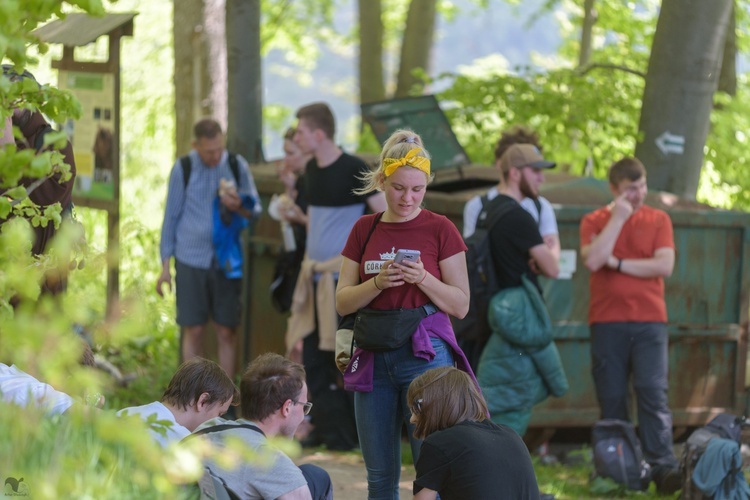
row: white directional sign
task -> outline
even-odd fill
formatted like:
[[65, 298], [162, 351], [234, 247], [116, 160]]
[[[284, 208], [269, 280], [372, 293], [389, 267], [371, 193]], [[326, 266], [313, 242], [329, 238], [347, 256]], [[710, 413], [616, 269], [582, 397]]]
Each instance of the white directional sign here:
[[684, 136], [672, 134], [668, 131], [664, 131], [655, 141], [656, 145], [664, 155], [673, 154], [683, 154], [684, 150], [685, 140]]

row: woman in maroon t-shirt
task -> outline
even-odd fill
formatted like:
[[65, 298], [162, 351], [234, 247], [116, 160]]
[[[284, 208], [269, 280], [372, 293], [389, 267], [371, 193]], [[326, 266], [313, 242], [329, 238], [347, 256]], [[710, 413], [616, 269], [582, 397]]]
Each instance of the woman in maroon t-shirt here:
[[[424, 319], [409, 342], [398, 348], [386, 351], [371, 352], [366, 356], [353, 356], [350, 367], [361, 372], [370, 370], [373, 388], [355, 393], [355, 411], [360, 444], [368, 473], [368, 498], [397, 498], [400, 472], [400, 438], [403, 424], [407, 425], [415, 461], [422, 443], [414, 438], [406, 396], [410, 382], [429, 368], [453, 365], [453, 351], [444, 338], [456, 343], [447, 315], [462, 317], [468, 312], [469, 294], [464, 243], [456, 227], [446, 218], [421, 208], [427, 185], [431, 180], [429, 153], [425, 150], [420, 137], [412, 131], [398, 130], [384, 144], [379, 168], [366, 177], [365, 186], [357, 195], [381, 189], [386, 195], [387, 209], [378, 220], [374, 215], [364, 216], [354, 225], [343, 252], [343, 260], [336, 293], [336, 306], [339, 314], [344, 315], [363, 309], [413, 309], [432, 303], [439, 311]], [[420, 256], [414, 261], [393, 262], [398, 249], [419, 250]], [[429, 322], [427, 350], [417, 347], [425, 345], [416, 337]]]

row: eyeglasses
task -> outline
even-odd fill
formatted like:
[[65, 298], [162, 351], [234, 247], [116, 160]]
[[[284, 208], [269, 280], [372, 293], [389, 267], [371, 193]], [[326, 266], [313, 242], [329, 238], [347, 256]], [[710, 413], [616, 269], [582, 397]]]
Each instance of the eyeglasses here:
[[299, 404], [303, 405], [303, 411], [304, 415], [308, 415], [310, 412], [312, 408], [313, 404], [312, 402], [308, 402], [302, 403], [301, 402], [292, 400], [292, 403], [296, 405]]
[[422, 408], [423, 399], [419, 399], [415, 400], [414, 404], [410, 409], [412, 414], [417, 415], [421, 414]]

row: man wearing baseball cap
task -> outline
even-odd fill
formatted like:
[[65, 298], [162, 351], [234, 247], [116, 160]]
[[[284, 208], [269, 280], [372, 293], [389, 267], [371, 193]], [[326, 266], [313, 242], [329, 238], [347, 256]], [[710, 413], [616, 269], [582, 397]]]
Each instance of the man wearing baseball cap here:
[[536, 222], [530, 214], [521, 207], [520, 202], [525, 198], [536, 199], [539, 195], [539, 187], [544, 181], [544, 170], [555, 167], [556, 163], [545, 160], [536, 146], [529, 144], [515, 144], [504, 153], [500, 160], [500, 168], [504, 183], [498, 196], [487, 205], [488, 221], [492, 220], [492, 213], [509, 204], [513, 206], [505, 215], [495, 222], [490, 229], [490, 242], [500, 289], [521, 285], [521, 276], [525, 274], [539, 288], [536, 275], [530, 266], [535, 265], [541, 275], [555, 278], [559, 272], [557, 259], [551, 250], [544, 242], [539, 232]]
[[[544, 180], [543, 170], [554, 167], [555, 163], [545, 160], [536, 146], [529, 144], [515, 144], [505, 151], [500, 160], [500, 168], [504, 182], [498, 195], [486, 205], [479, 217], [478, 226], [486, 226], [499, 290], [523, 286], [523, 275], [539, 289], [536, 273], [552, 278], [557, 277], [559, 271], [557, 258], [550, 247], [544, 242], [534, 217], [519, 204], [526, 197], [534, 199], [538, 196], [539, 186]], [[531, 414], [531, 407], [540, 401], [536, 390], [528, 390], [544, 380], [524, 348], [509, 344], [499, 332], [494, 332], [483, 353], [478, 368], [477, 378], [486, 396], [493, 422], [510, 426], [521, 436], [525, 433]], [[495, 323], [502, 324], [502, 314], [491, 311]]]

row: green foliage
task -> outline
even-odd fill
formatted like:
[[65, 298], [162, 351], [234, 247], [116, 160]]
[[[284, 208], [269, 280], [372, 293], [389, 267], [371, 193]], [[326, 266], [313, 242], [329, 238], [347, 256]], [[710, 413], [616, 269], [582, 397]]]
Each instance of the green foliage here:
[[578, 465], [555, 463], [545, 465], [539, 457], [532, 457], [535, 472], [540, 492], [554, 495], [557, 500], [577, 500], [583, 498], [623, 498], [638, 497], [677, 498], [679, 494], [667, 495], [661, 495], [656, 492], [654, 483], [650, 484], [648, 490], [644, 491], [629, 490], [623, 486], [608, 478], [596, 477], [592, 479], [593, 463], [591, 449], [585, 446], [578, 450], [573, 450], [568, 454], [568, 458], [572, 458]]
[[564, 170], [579, 174], [583, 173], [585, 166], [590, 165], [594, 172], [603, 174], [613, 158], [631, 152], [635, 144], [642, 80], [636, 76], [623, 72], [604, 71], [581, 74], [573, 70], [563, 69], [544, 71], [521, 68], [518, 73], [511, 73], [496, 67], [486, 68], [481, 61], [473, 67], [463, 68], [463, 75], [448, 75], [453, 84], [438, 96], [448, 107], [447, 114], [458, 137], [474, 163], [494, 165], [493, 147], [503, 130], [514, 124], [524, 124], [538, 131], [548, 155], [556, 160]]
[[311, 2], [294, 2], [287, 0], [263, 0], [261, 4], [262, 19], [261, 26], [261, 49], [264, 55], [275, 49], [283, 51], [287, 59], [302, 69], [309, 70], [313, 69], [320, 52], [318, 43], [326, 41], [336, 44], [343, 44], [347, 43], [346, 35], [341, 35], [333, 29], [334, 15], [338, 0], [330, 0]]
[[[474, 163], [494, 164], [492, 153], [494, 143], [503, 129], [516, 124], [526, 125], [536, 130], [548, 154], [571, 173], [604, 177], [608, 166], [615, 158], [632, 154], [639, 136], [638, 129], [641, 101], [660, 2], [653, 0], [636, 0], [629, 2], [595, 2], [596, 22], [593, 27], [591, 60], [583, 67], [575, 69], [579, 57], [583, 1], [547, 0], [533, 18], [544, 12], [556, 11], [563, 39], [557, 58], [537, 59], [536, 64], [507, 71], [499, 57], [492, 56], [475, 61], [471, 66], [459, 68], [458, 74], [442, 75], [435, 80], [447, 79], [450, 86], [439, 95], [456, 134]], [[750, 179], [747, 154], [750, 104], [747, 75], [739, 75], [737, 96], [717, 95], [705, 151], [705, 160], [697, 200], [719, 207], [750, 209]], [[746, 26], [750, 20], [747, 1], [741, 1], [737, 9], [737, 43], [741, 50], [747, 46]]]
[[705, 162], [698, 194], [698, 199], [715, 206], [750, 210], [750, 160], [747, 155], [750, 138], [750, 100], [747, 75], [742, 75], [738, 80], [738, 96], [732, 97], [725, 94], [717, 94], [715, 101], [718, 105], [711, 114], [711, 128], [705, 149]]
[[[627, 2], [611, 2], [599, 1], [595, 2], [596, 21], [592, 31], [592, 58], [590, 63], [622, 66], [641, 71], [645, 74], [656, 24], [660, 2], [653, 0], [638, 0]], [[566, 0], [558, 3], [563, 4], [565, 13], [561, 23], [561, 34], [564, 40], [559, 53], [566, 61], [577, 64], [580, 51], [581, 28], [583, 20], [583, 2]]]
[[[172, 142], [171, 93], [154, 100], [148, 85], [171, 86], [170, 72], [156, 70], [164, 63], [157, 58], [169, 51], [169, 30], [163, 30], [163, 20], [171, 13], [171, 2], [150, 2], [143, 10], [163, 9], [152, 21], [164, 38], [161, 46], [123, 52], [123, 58], [132, 69], [147, 65], [147, 73], [123, 72], [123, 109], [131, 113], [133, 123], [123, 126], [123, 148], [126, 158], [122, 188], [125, 195], [122, 204], [122, 249], [106, 249], [106, 214], [96, 210], [77, 208], [78, 215], [86, 230], [92, 252], [86, 253], [78, 224], [61, 223], [60, 204], [39, 208], [26, 197], [35, 185], [19, 186], [22, 177], [43, 178], [60, 172], [63, 179], [70, 178], [59, 151], [36, 154], [32, 148], [17, 152], [14, 144], [0, 149], [0, 217], [19, 216], [0, 224], [0, 360], [9, 361], [81, 401], [94, 399], [86, 395], [106, 392], [109, 405], [139, 404], [159, 398], [176, 364], [176, 330], [174, 326], [174, 301], [158, 299], [152, 291], [158, 259], [158, 230], [135, 222], [146, 218], [141, 210], [157, 212], [164, 195], [153, 196], [164, 187], [164, 175], [152, 165], [162, 163], [167, 170], [173, 160], [168, 149]], [[4, 404], [0, 412], [0, 468], [5, 476], [22, 477], [33, 498], [179, 498], [181, 482], [195, 480], [200, 460], [192, 450], [159, 450], [145, 431], [144, 423], [123, 421], [109, 412], [93, 412], [77, 402], [66, 417], [44, 418], [36, 408], [22, 409]], [[93, 14], [103, 13], [100, 1], [51, 2], [44, 0], [2, 2], [0, 6], [0, 54], [23, 66], [34, 59], [26, 53], [31, 31], [41, 21], [77, 6]], [[13, 108], [38, 109], [57, 122], [80, 115], [80, 106], [72, 95], [27, 79], [12, 83], [4, 76], [0, 80], [0, 118], [4, 121]], [[72, 332], [76, 323], [87, 326], [102, 354], [110, 355], [123, 371], [137, 375], [135, 385], [119, 394], [110, 378], [76, 367], [82, 344]], [[39, 295], [44, 272], [60, 266], [67, 268], [69, 264], [77, 270], [71, 274], [69, 293], [53, 299]], [[108, 265], [115, 258], [122, 259], [123, 303], [114, 305], [111, 317], [105, 317], [105, 284]], [[60, 229], [47, 255], [36, 258], [31, 257], [31, 226], [53, 224]], [[59, 148], [65, 142], [64, 133], [48, 133], [44, 142]], [[96, 44], [80, 52], [99, 50]], [[14, 310], [10, 298], [21, 303]], [[9, 50], [2, 44], [13, 38]], [[37, 51], [44, 57], [46, 46]]]

